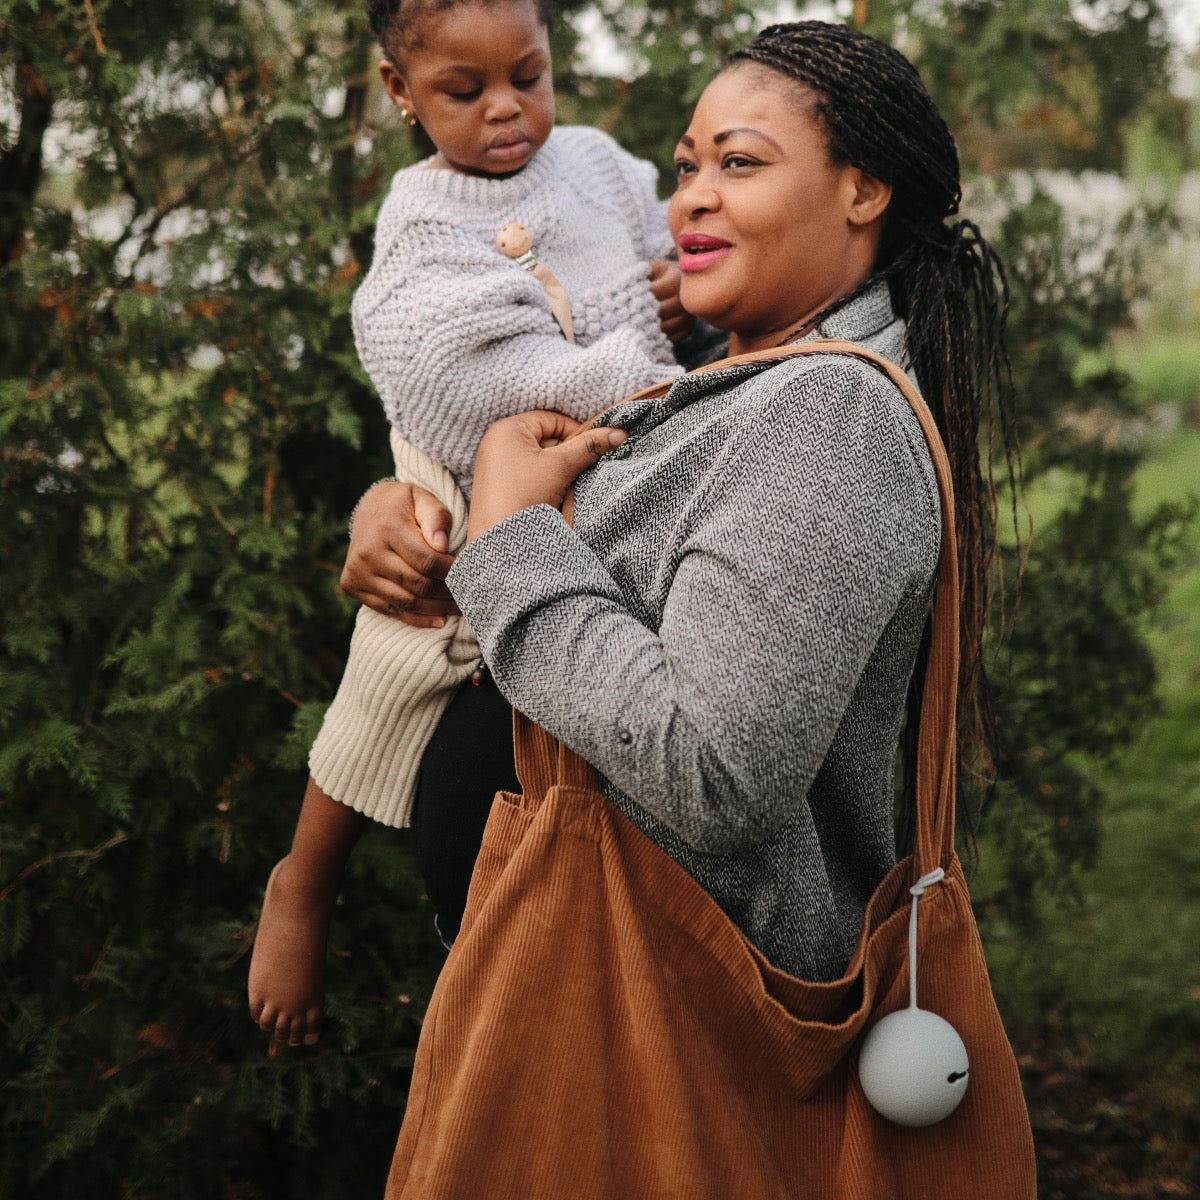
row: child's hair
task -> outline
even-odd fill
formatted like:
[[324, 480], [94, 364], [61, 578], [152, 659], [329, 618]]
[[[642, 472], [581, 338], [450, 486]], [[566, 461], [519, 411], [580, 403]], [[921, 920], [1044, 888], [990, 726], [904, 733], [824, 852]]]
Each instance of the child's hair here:
[[[522, 0], [366, 0], [367, 13], [371, 28], [388, 58], [395, 63], [401, 54], [421, 47], [421, 27], [426, 19], [462, 6], [494, 7], [500, 4], [522, 3]], [[551, 0], [523, 0], [534, 6], [540, 20], [548, 31], [552, 26]]]
[[[1002, 262], [970, 221], [945, 222], [958, 211], [961, 194], [958, 157], [953, 138], [912, 64], [894, 48], [851, 27], [815, 21], [770, 26], [729, 59], [730, 66], [746, 60], [766, 66], [813, 90], [832, 162], [851, 165], [893, 186], [882, 241], [870, 285], [887, 280], [895, 309], [907, 324], [907, 348], [920, 386], [945, 441], [952, 471], [961, 580], [960, 759], [968, 772], [989, 772], [994, 731], [982, 658], [982, 640], [990, 609], [990, 572], [996, 545], [996, 509], [989, 451], [981, 455], [978, 441], [981, 420], [994, 412], [1014, 491], [1019, 464], [1010, 372], [1004, 337], [1008, 289]], [[846, 296], [817, 320], [848, 301]]]

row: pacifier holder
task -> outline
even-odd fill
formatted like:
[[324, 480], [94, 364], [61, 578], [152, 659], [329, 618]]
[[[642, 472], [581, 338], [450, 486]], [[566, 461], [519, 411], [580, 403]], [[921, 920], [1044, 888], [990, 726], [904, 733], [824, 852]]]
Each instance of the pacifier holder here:
[[501, 228], [496, 237], [497, 248], [507, 257], [512, 259], [536, 278], [547, 294], [553, 315], [567, 341], [574, 343], [573, 322], [569, 298], [563, 286], [550, 269], [536, 257], [533, 251], [534, 241], [531, 231], [523, 224], [511, 223]]

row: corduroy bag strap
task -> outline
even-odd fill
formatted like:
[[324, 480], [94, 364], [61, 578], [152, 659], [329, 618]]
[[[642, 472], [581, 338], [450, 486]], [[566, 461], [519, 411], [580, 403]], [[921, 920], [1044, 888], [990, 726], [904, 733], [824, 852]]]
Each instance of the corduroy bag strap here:
[[[958, 597], [948, 473], [932, 421], [917, 395], [914, 405], [930, 443], [943, 501], [943, 535], [919, 742], [916, 849], [880, 883], [868, 904], [857, 946], [842, 978], [820, 982], [800, 980], [771, 965], [691, 876], [605, 799], [591, 766], [523, 717], [516, 722], [515, 748], [522, 793], [499, 793], [489, 817], [460, 932], [425, 1013], [408, 1102], [388, 1184], [387, 1200], [680, 1200], [1015, 1200], [1033, 1200], [1036, 1190], [1032, 1141], [1016, 1064], [993, 1000], [961, 866], [953, 851], [954, 749]], [[913, 887], [935, 868], [945, 876], [920, 898], [919, 977], [922, 1004], [958, 1029], [970, 1057], [970, 1080], [958, 1109], [923, 1129], [898, 1125], [868, 1103], [856, 1067], [864, 1036], [911, 997], [914, 984], [908, 973]], [[808, 342], [776, 352], [722, 362], [709, 369], [799, 354], [850, 353], [887, 372], [912, 402], [916, 392], [891, 366], [854, 343]]]

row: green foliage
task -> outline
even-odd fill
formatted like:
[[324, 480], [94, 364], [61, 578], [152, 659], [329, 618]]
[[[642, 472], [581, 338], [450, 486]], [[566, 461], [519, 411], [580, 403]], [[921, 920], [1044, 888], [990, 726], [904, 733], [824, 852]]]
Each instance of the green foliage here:
[[970, 0], [931, 5], [909, 0], [894, 20], [877, 19], [868, 24], [870, 31], [886, 38], [896, 27], [951, 124], [967, 161], [991, 171], [1006, 168], [1120, 169], [1126, 125], [1146, 111], [1150, 100], [1165, 106], [1170, 48], [1162, 5], [1155, 0], [1073, 3], [1068, 0], [1023, 0], [1002, 4]]
[[635, 154], [659, 165], [664, 188], [674, 188], [672, 164], [683, 119], [727, 54], [750, 37], [757, 26], [754, 5], [723, 0], [672, 0], [668, 3], [630, 5], [606, 0], [595, 6], [617, 45], [626, 50], [633, 59], [634, 78], [608, 78], [577, 57], [570, 87], [563, 90], [562, 118], [569, 121], [583, 121], [605, 128]]
[[[1097, 758], [1086, 765], [1089, 778], [1105, 792], [1105, 836], [1098, 849], [1095, 869], [1078, 879], [1079, 903], [1039, 930], [1035, 939], [1013, 924], [994, 926], [988, 949], [1012, 1031], [1027, 1046], [1067, 1037], [1074, 1052], [1095, 1063], [1121, 1067], [1140, 1062], [1153, 1064], [1153, 1088], [1167, 1090], [1175, 1079], [1194, 1103], [1194, 1080], [1200, 1061], [1194, 955], [1200, 911], [1195, 904], [1195, 880], [1200, 858], [1195, 839], [1187, 835], [1200, 816], [1200, 577], [1200, 526], [1193, 522], [1184, 550], [1187, 568], [1149, 624], [1148, 639], [1159, 667], [1162, 715], [1148, 725], [1119, 757]], [[1200, 430], [1183, 426], [1152, 440], [1138, 474], [1133, 505], [1137, 514], [1151, 513], [1165, 504], [1194, 504], [1200, 469]]]
[[[1128, 374], [1149, 417], [1168, 424], [1181, 420], [1195, 424], [1200, 416], [1200, 346], [1188, 328], [1195, 325], [1196, 317], [1189, 312], [1189, 297], [1182, 297], [1182, 305], [1166, 316], [1167, 334], [1159, 333], [1150, 343], [1139, 337], [1123, 339], [1112, 358], [1117, 368]], [[1178, 334], [1169, 332], [1171, 323], [1177, 323], [1180, 329]]]
[[[1146, 616], [1156, 610], [1184, 556], [1194, 504], [1169, 501], [1144, 514], [1133, 503], [1134, 474], [1140, 460], [1141, 403], [1128, 376], [1095, 355], [1115, 327], [1125, 323], [1144, 285], [1146, 255], [1161, 238], [1167, 219], [1160, 210], [1136, 210], [1111, 221], [1070, 221], [1058, 203], [1037, 189], [1023, 205], [1010, 197], [996, 235], [1013, 279], [1014, 376], [1021, 408], [1025, 482], [1040, 496], [1052, 494], [1057, 503], [1040, 505], [1022, 563], [1011, 547], [1005, 554], [1005, 574], [1010, 585], [1021, 575], [1019, 607], [1008, 613], [1008, 636], [993, 655], [992, 671], [1002, 745], [999, 777], [986, 815], [987, 886], [979, 896], [980, 907], [997, 924], [1012, 922], [1028, 935], [1048, 898], [1073, 894], [1080, 872], [1096, 861], [1104, 811], [1095, 765], [1112, 763], [1156, 710], [1155, 663], [1146, 638]], [[1014, 516], [1019, 526], [1029, 519], [1018, 506]]]
[[382, 172], [400, 147], [355, 146], [373, 51], [357, 6], [197, 3], [167, 12], [98, 1], [93, 5], [22, 5], [10, 12], [24, 76], [41, 80], [64, 124], [88, 146], [67, 180], [71, 205], [29, 204], [3, 282], [0, 503], [0, 817], [5, 1089], [0, 1193], [59, 1195], [129, 1196], [290, 1195], [378, 1189], [405, 1096], [407, 1062], [440, 955], [408, 851], [395, 835], [371, 839], [358, 859], [332, 936], [334, 1006], [326, 1048], [316, 1053], [271, 1052], [244, 1012], [247, 951], [268, 866], [286, 847], [304, 776], [292, 739], [307, 741], [338, 677], [353, 609], [335, 588], [346, 515], [360, 490], [387, 469], [382, 417], [356, 366], [347, 312]]
[[[328, 1035], [318, 1052], [271, 1051], [243, 1011], [248, 948], [268, 867], [286, 846], [301, 794], [305, 754], [340, 673], [353, 609], [336, 589], [347, 514], [364, 485], [388, 470], [383, 420], [354, 356], [347, 306], [369, 252], [373, 214], [391, 170], [415, 155], [372, 81], [377, 56], [357, 0], [192, 0], [161, 7], [123, 0], [0, 0], [5, 59], [0, 211], [0, 985], [4, 1073], [0, 1194], [195, 1198], [377, 1193], [404, 1104], [409, 1058], [441, 955], [405, 841], [374, 830], [358, 851], [331, 937]], [[1047, 197], [1009, 206], [1002, 239], [1016, 278], [1015, 345], [1030, 480], [1057, 480], [1066, 498], [1039, 526], [999, 701], [1008, 752], [985, 832], [999, 882], [983, 903], [995, 922], [1030, 922], [1044, 881], [1070, 876], [1096, 854], [1100, 794], [1089, 766], [1125, 744], [1149, 710], [1153, 671], [1141, 625], [1177, 555], [1183, 508], [1137, 514], [1129, 496], [1136, 455], [1123, 434], [1136, 407], [1127, 378], [1106, 364], [1082, 368], [1137, 296], [1136, 222], [1103, 244], [1076, 238]], [[1075, 64], [1093, 82], [1111, 50], [1076, 17], [1087, 6], [894, 3], [866, 5], [872, 30], [905, 39], [963, 133], [973, 169], [997, 147], [996, 132], [1047, 95], [1054, 110], [1039, 147], [1061, 141]], [[599, 15], [638, 68], [628, 82], [585, 69], [569, 18], [555, 31], [562, 119], [601, 123], [666, 173], [685, 111], [724, 52], [751, 30], [750, 6], [715, 0], [637, 5], [604, 2]], [[1111, 18], [1139, 35], [1105, 121], [1121, 123], [1158, 84], [1157, 4]]]

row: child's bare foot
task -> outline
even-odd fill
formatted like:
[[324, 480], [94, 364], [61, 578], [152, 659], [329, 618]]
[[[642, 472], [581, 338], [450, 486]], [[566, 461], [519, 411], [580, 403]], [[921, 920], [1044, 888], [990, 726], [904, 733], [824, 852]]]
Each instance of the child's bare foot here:
[[268, 882], [249, 970], [249, 1006], [251, 1015], [262, 1030], [293, 1046], [314, 1045], [318, 1040], [323, 1011], [325, 955], [333, 896], [326, 900], [296, 883], [289, 856], [275, 865]]

